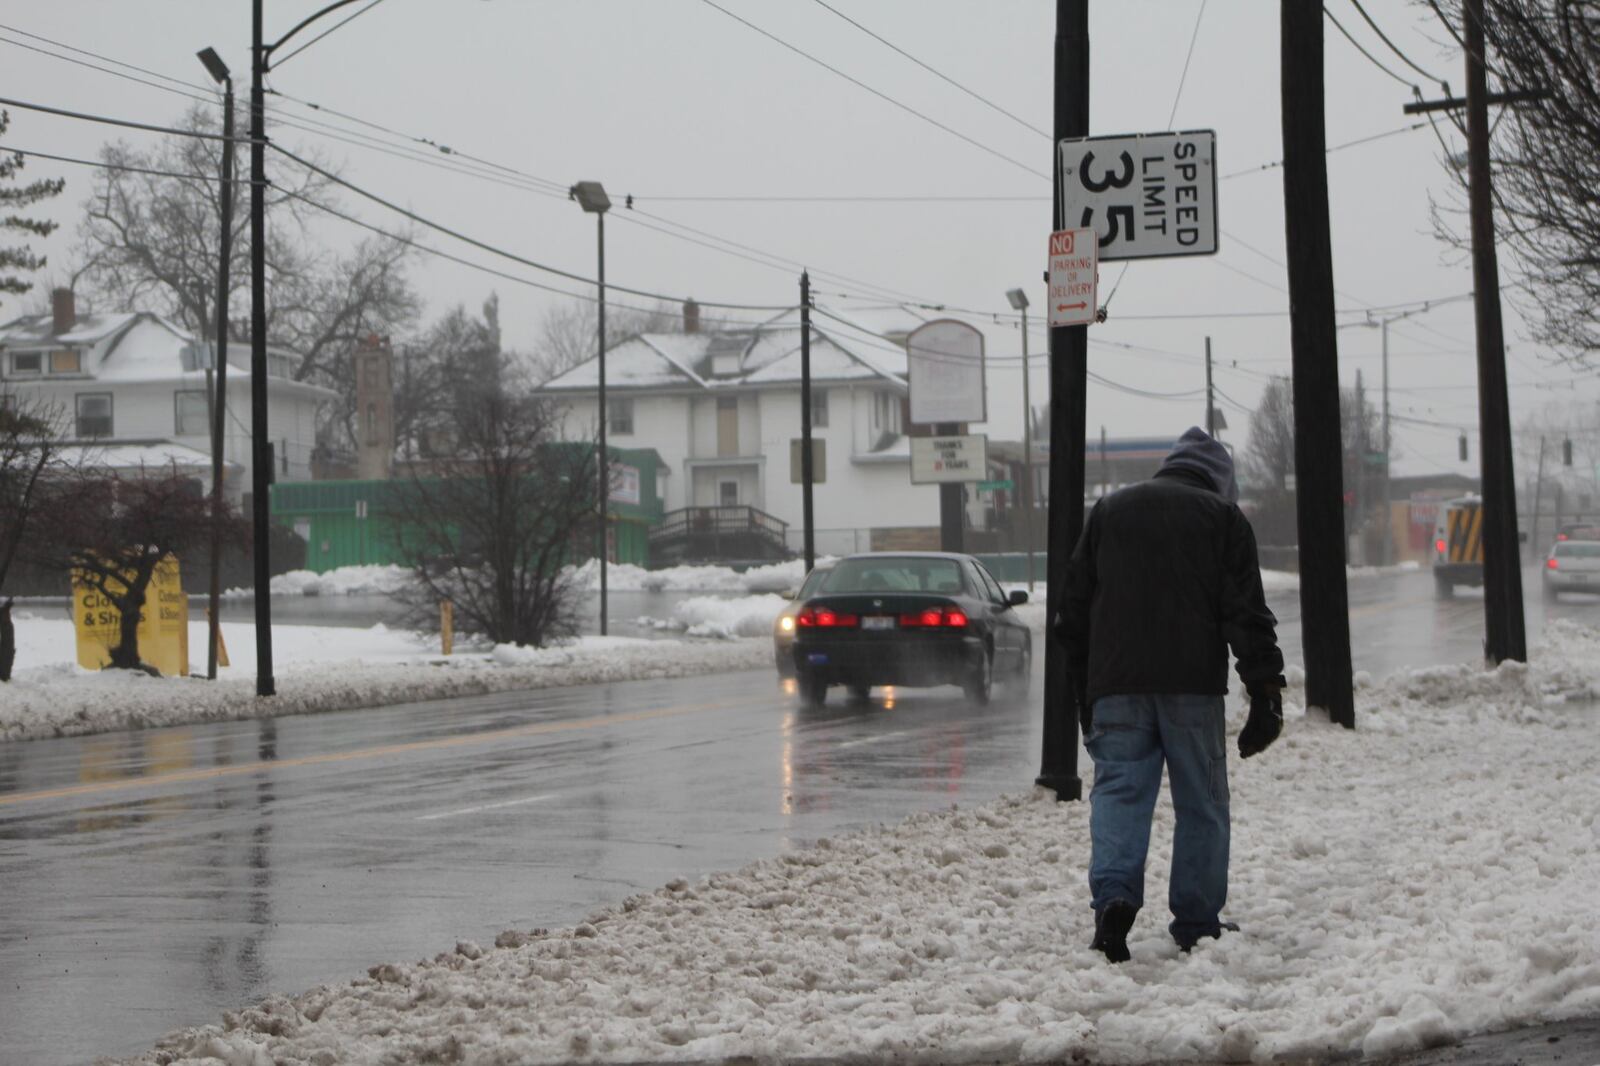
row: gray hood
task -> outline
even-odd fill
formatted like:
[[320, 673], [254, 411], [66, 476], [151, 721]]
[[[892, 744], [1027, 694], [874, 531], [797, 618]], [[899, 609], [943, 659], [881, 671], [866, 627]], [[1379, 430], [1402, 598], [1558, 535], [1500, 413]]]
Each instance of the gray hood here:
[[1190, 427], [1179, 439], [1171, 452], [1163, 462], [1156, 476], [1172, 471], [1187, 471], [1200, 474], [1219, 495], [1234, 503], [1239, 499], [1232, 458], [1223, 446], [1198, 427]]

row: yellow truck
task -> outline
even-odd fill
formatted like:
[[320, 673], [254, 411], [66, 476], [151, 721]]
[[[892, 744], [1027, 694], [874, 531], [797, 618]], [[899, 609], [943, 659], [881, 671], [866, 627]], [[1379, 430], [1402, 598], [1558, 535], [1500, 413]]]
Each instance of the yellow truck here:
[[1434, 531], [1432, 561], [1437, 593], [1442, 598], [1450, 598], [1456, 585], [1481, 587], [1484, 581], [1482, 529], [1484, 516], [1481, 497], [1468, 496], [1449, 501], [1441, 506]]

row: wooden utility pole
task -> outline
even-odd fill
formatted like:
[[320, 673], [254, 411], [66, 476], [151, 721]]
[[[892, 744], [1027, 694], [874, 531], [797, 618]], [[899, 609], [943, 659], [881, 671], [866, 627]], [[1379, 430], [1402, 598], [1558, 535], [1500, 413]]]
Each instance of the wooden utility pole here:
[[810, 363], [810, 317], [811, 303], [808, 271], [803, 270], [800, 280], [801, 363], [801, 458], [803, 541], [805, 568], [807, 575], [815, 566], [815, 553], [813, 498], [814, 470], [812, 424], [812, 405]]
[[1211, 339], [1208, 335], [1205, 339], [1205, 387], [1206, 399], [1205, 428], [1208, 435], [1215, 438], [1216, 434], [1215, 417], [1216, 412], [1213, 383], [1213, 368]]
[[1281, 0], [1281, 82], [1286, 234], [1290, 298], [1297, 512], [1303, 644], [1307, 705], [1325, 708], [1334, 722], [1354, 728], [1354, 707], [1346, 579], [1338, 368], [1326, 161], [1322, 6], [1299, 0]]
[[[1049, 329], [1051, 459], [1049, 473], [1047, 584], [1047, 619], [1054, 622], [1065, 590], [1067, 563], [1082, 531], [1086, 443], [1087, 326], [1068, 326]], [[1053, 182], [1052, 232], [1065, 228], [1061, 202], [1062, 180], [1059, 144], [1062, 139], [1089, 135], [1089, 65], [1088, 0], [1057, 0], [1054, 52], [1054, 137], [1051, 145]], [[1045, 668], [1042, 766], [1035, 783], [1053, 789], [1060, 800], [1076, 800], [1082, 797], [1082, 782], [1078, 775], [1078, 732], [1073, 679], [1069, 678], [1065, 654], [1051, 624], [1045, 626]]]
[[1476, 319], [1484, 560], [1485, 656], [1493, 664], [1509, 659], [1527, 661], [1518, 543], [1511, 431], [1491, 191], [1483, 0], [1464, 0], [1463, 15], [1466, 58], [1469, 196]]

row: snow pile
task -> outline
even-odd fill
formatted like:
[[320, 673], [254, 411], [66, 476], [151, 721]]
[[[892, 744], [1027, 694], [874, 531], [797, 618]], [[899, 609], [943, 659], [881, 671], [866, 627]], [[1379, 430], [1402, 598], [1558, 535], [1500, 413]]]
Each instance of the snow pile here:
[[1345, 730], [1300, 711], [1268, 754], [1233, 766], [1232, 916], [1244, 929], [1180, 955], [1165, 931], [1164, 887], [1173, 824], [1169, 800], [1161, 798], [1147, 886], [1149, 903], [1129, 939], [1134, 961], [1115, 967], [1087, 948], [1093, 929], [1085, 883], [1088, 808], [1038, 791], [971, 809], [926, 813], [691, 882], [680, 880], [597, 913], [571, 930], [507, 930], [490, 949], [465, 941], [427, 961], [373, 965], [365, 978], [227, 1013], [221, 1025], [175, 1032], [138, 1062], [538, 1063], [832, 1060], [910, 1063], [1326, 1060], [1428, 1047], [1476, 1031], [1600, 1013], [1600, 937], [1593, 920], [1593, 886], [1600, 881], [1600, 727], [1594, 706], [1552, 701], [1569, 681], [1597, 676], [1600, 630], [1564, 630], [1519, 681], [1500, 671], [1402, 677], [1362, 689], [1359, 714], [1406, 721], [1405, 731]]
[[[224, 639], [233, 658], [214, 683], [198, 678], [154, 678], [122, 671], [87, 672], [75, 666], [71, 621], [18, 614], [19, 668], [12, 683], [0, 686], [0, 742], [138, 728], [349, 709], [495, 692], [771, 667], [771, 638], [720, 643], [587, 637], [565, 646], [543, 649], [500, 647], [484, 652], [440, 656], [436, 640], [378, 625], [367, 629], [279, 625], [273, 626], [277, 695], [269, 700], [255, 697], [253, 625], [224, 623]], [[204, 670], [206, 641], [204, 623], [190, 623], [191, 669]]]
[[[777, 616], [790, 602], [780, 595], [761, 594], [741, 597], [706, 596], [689, 598], [675, 605], [669, 619], [641, 615], [635, 622], [641, 626], [654, 629], [680, 631], [691, 637], [735, 638], [764, 636], [772, 632]], [[1035, 599], [1014, 609], [1019, 618], [1034, 631], [1042, 633], [1046, 611], [1043, 592], [1041, 587]]]
[[[1600, 945], [1586, 901], [1600, 870], [1600, 787], [1591, 771], [1600, 741], [1594, 709], [1567, 701], [1593, 695], [1600, 672], [1600, 630], [1557, 624], [1531, 666], [1414, 671], [1361, 689], [1361, 731], [1350, 733], [1303, 714], [1292, 689], [1289, 733], [1266, 757], [1235, 765], [1233, 913], [1247, 928], [1181, 957], [1164, 934], [1157, 904], [1134, 931], [1135, 962], [1114, 969], [1086, 949], [1091, 924], [1082, 883], [1087, 809], [1034, 795], [909, 820], [626, 901], [567, 932], [506, 932], [489, 952], [467, 943], [428, 962], [373, 966], [367, 979], [230, 1014], [223, 1026], [177, 1034], [163, 1046], [181, 1055], [362, 1063], [454, 1053], [466, 1061], [625, 1061], [892, 1055], [906, 1062], [1277, 1058], [1393, 1053], [1481, 1030], [1600, 1011]], [[1162, 801], [1155, 856], [1170, 847], [1171, 811]], [[1153, 900], [1167, 871], [1159, 857], [1149, 874]], [[1375, 728], [1383, 719], [1407, 723], [1400, 732]]]
[[[803, 559], [794, 559], [740, 572], [727, 567], [711, 565], [687, 565], [651, 570], [629, 564], [610, 564], [607, 568], [607, 585], [612, 590], [653, 592], [678, 591], [777, 593], [796, 588], [803, 582], [806, 572]], [[591, 561], [571, 570], [576, 587], [597, 590], [599, 586], [599, 570], [597, 562]], [[831, 556], [817, 559], [818, 565], [830, 565], [834, 560]]]
[[[331, 596], [368, 594], [391, 595], [406, 587], [413, 578], [408, 568], [396, 565], [358, 565], [339, 568], [319, 574], [308, 570], [293, 570], [271, 577], [270, 590], [272, 596]], [[250, 597], [254, 592], [248, 588], [232, 588], [223, 593], [224, 598], [237, 599]]]
[[680, 602], [674, 607], [671, 618], [663, 620], [645, 616], [638, 619], [639, 624], [660, 629], [682, 630], [690, 637], [713, 637], [729, 639], [740, 637], [757, 637], [771, 635], [777, 616], [789, 601], [778, 595], [765, 594], [734, 598], [722, 598], [711, 596], [693, 597]]

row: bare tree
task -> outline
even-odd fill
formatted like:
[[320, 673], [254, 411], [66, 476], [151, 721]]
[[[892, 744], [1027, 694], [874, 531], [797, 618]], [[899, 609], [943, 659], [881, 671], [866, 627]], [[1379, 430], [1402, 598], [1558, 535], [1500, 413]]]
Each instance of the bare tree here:
[[460, 305], [443, 315], [420, 336], [401, 345], [395, 375], [395, 429], [399, 450], [406, 459], [426, 458], [451, 452], [455, 413], [461, 405], [460, 396], [473, 396], [486, 385], [497, 386], [508, 360], [502, 355], [498, 296], [493, 294], [484, 303], [481, 317], [474, 317]]
[[63, 414], [59, 408], [33, 403], [21, 403], [16, 396], [0, 393], [0, 682], [10, 681], [16, 647], [12, 612], [13, 598], [6, 594], [6, 582], [43, 499], [47, 478], [60, 467]]
[[[1256, 502], [1252, 519], [1258, 539], [1265, 544], [1291, 544], [1296, 542], [1296, 522], [1292, 476], [1295, 470], [1292, 382], [1288, 377], [1275, 377], [1267, 386], [1255, 412], [1251, 415], [1248, 441], [1241, 464], [1243, 492]], [[1380, 416], [1361, 390], [1342, 387], [1340, 401], [1343, 478], [1346, 491], [1353, 494], [1366, 468], [1366, 454], [1379, 448], [1381, 439]], [[1354, 532], [1364, 518], [1354, 507], [1346, 507], [1347, 532]]]
[[[111, 668], [149, 671], [140, 660], [138, 628], [152, 578], [161, 562], [169, 555], [181, 556], [208, 547], [212, 520], [211, 504], [197, 480], [171, 473], [141, 470], [137, 476], [115, 477], [87, 470], [50, 487], [48, 505], [40, 511], [39, 535], [30, 538], [35, 564], [60, 573], [76, 573], [78, 579], [100, 593], [120, 612], [118, 644], [111, 649]], [[248, 544], [248, 525], [236, 514], [226, 509], [220, 517], [226, 545]]]
[[[25, 159], [20, 153], [0, 154], [0, 213], [0, 232], [13, 231], [39, 238], [47, 237], [58, 227], [56, 222], [20, 215], [21, 209], [58, 195], [64, 188], [64, 179], [47, 179], [24, 184], [15, 184], [18, 173], [25, 167]], [[26, 244], [0, 247], [0, 293], [19, 295], [26, 292], [32, 286], [19, 275], [38, 270], [46, 266], [46, 258], [32, 252]], [[9, 125], [9, 114], [0, 108], [0, 136], [4, 135]]]
[[[100, 171], [80, 229], [83, 280], [104, 307], [155, 310], [202, 337], [213, 337], [216, 321], [216, 278], [220, 232], [220, 143], [206, 138], [174, 137], [149, 150], [112, 142], [100, 152], [108, 168]], [[338, 253], [316, 246], [309, 237], [309, 222], [320, 214], [315, 204], [333, 205], [330, 181], [271, 154], [267, 200], [268, 339], [301, 355], [292, 376], [336, 388], [352, 405], [354, 386], [349, 353], [357, 341], [370, 335], [398, 335], [415, 317], [419, 304], [405, 273], [412, 249], [400, 241], [373, 237]], [[250, 283], [250, 243], [247, 182], [236, 183], [228, 318], [231, 339], [246, 340], [249, 316], [242, 313]], [[200, 133], [216, 133], [221, 125], [215, 110], [196, 105], [177, 122], [178, 127]]]
[[[539, 339], [532, 357], [532, 373], [535, 381], [546, 381], [594, 356], [597, 350], [598, 318], [596, 306], [592, 302], [574, 300], [553, 306], [545, 312], [541, 322]], [[669, 303], [660, 303], [652, 309], [607, 306], [607, 344], [609, 348], [632, 336], [643, 333], [674, 333], [683, 331], [683, 318], [679, 309]]]
[[[1495, 91], [1543, 90], [1541, 97], [1497, 109], [1490, 147], [1497, 240], [1508, 253], [1513, 297], [1541, 340], [1584, 362], [1600, 352], [1600, 161], [1600, 8], [1590, 0], [1484, 0], [1487, 63]], [[1454, 199], [1434, 205], [1436, 231], [1456, 248], [1466, 249], [1464, 186], [1458, 185]], [[1438, 6], [1452, 33], [1461, 38], [1460, 0], [1438, 0]], [[1445, 163], [1459, 177], [1453, 159]]]
[[561, 412], [549, 401], [516, 389], [486, 387], [461, 396], [453, 412], [453, 455], [415, 466], [408, 482], [395, 484], [389, 511], [399, 552], [416, 577], [412, 605], [430, 610], [443, 599], [452, 602], [458, 629], [496, 642], [540, 646], [576, 631], [577, 592], [564, 568], [575, 547], [587, 544], [596, 527], [594, 445], [558, 441]]

